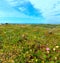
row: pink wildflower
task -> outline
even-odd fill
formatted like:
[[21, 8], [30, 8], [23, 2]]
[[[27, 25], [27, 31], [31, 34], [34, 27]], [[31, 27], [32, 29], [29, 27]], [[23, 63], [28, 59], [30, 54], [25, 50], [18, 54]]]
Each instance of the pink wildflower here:
[[49, 51], [51, 49], [47, 47], [46, 50]]

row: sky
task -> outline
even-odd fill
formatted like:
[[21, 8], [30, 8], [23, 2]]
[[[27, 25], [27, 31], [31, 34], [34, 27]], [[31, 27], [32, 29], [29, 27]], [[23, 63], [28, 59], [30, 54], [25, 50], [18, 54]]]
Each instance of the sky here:
[[60, 0], [0, 0], [0, 23], [19, 23], [24, 24], [22, 23], [30, 24], [28, 23], [34, 24], [38, 24], [42, 23], [43, 24], [60, 24]]

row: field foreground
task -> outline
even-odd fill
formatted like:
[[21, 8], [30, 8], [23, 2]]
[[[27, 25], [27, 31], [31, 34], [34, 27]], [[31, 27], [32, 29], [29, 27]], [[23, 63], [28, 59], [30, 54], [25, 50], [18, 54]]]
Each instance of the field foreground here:
[[28, 25], [25, 25], [21, 24], [23, 25], [15, 24], [3, 24], [1, 25], [0, 26], [0, 63], [60, 63], [60, 25], [48, 25], [50, 24], [42, 25], [30, 25], [26, 24]]

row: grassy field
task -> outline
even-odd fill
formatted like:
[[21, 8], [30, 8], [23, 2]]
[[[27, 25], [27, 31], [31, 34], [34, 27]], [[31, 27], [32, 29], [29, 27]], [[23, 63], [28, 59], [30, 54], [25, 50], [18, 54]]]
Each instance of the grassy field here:
[[3, 24], [1, 25], [0, 26], [0, 63], [60, 63], [60, 25], [52, 25], [48, 24], [44, 25], [43, 24], [37, 25], [39, 24], [35, 25], [30, 25], [26, 24], [28, 25], [24, 25], [22, 24], [23, 25], [15, 24]]

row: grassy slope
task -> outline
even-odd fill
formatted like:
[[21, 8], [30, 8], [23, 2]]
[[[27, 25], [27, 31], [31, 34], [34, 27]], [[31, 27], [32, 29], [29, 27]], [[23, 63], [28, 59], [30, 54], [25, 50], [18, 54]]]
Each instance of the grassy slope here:
[[[60, 25], [19, 25], [15, 24], [17, 25], [5, 24], [7, 25], [0, 25], [0, 63], [60, 63], [59, 59], [60, 61], [60, 48], [59, 50], [60, 46]], [[46, 50], [47, 48], [51, 50]]]

